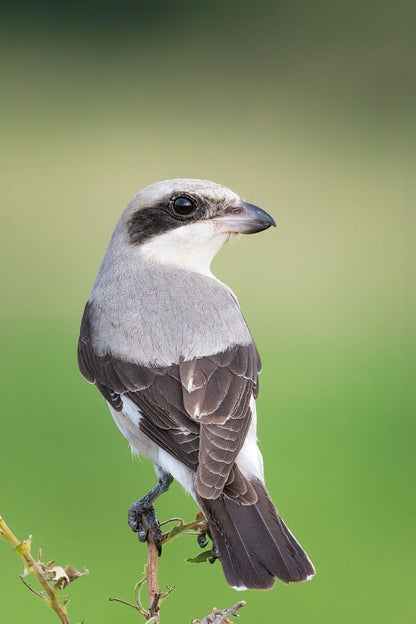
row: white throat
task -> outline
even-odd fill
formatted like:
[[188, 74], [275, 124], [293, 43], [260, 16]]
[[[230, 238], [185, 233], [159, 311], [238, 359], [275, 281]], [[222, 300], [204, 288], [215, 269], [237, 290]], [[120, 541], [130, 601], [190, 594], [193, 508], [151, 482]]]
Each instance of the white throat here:
[[213, 258], [230, 236], [226, 233], [221, 233], [215, 228], [215, 224], [209, 221], [199, 222], [185, 225], [155, 237], [144, 243], [140, 247], [140, 254], [147, 259], [164, 264], [171, 265], [206, 275], [212, 276], [210, 266]]

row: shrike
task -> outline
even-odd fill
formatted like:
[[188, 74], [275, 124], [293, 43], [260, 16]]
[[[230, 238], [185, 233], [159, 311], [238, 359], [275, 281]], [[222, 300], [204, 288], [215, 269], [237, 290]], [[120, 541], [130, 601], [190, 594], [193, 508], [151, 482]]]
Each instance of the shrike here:
[[281, 519], [265, 487], [262, 456], [256, 440], [256, 403], [260, 358], [234, 293], [210, 272], [210, 263], [223, 244], [236, 234], [256, 233], [275, 225], [273, 218], [262, 209], [245, 202], [231, 190], [209, 181], [194, 179], [173, 179], [150, 185], [135, 195], [118, 220], [84, 312], [79, 343], [79, 367], [85, 378], [95, 384], [107, 401], [114, 419], [133, 451], [153, 460], [159, 484], [129, 509], [129, 525], [144, 539], [141, 515], [149, 509], [158, 495], [168, 489], [173, 477], [191, 494], [202, 511], [228, 583], [238, 589], [271, 588], [275, 577], [286, 583], [308, 580], [315, 572], [311, 561]]

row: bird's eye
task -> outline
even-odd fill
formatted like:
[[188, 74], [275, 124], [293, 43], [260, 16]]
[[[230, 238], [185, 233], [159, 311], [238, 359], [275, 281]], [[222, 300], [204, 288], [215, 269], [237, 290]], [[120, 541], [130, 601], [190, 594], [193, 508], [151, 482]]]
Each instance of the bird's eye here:
[[193, 201], [189, 198], [184, 196], [176, 197], [171, 204], [171, 209], [173, 213], [177, 216], [185, 217], [190, 215], [195, 212], [196, 207]]

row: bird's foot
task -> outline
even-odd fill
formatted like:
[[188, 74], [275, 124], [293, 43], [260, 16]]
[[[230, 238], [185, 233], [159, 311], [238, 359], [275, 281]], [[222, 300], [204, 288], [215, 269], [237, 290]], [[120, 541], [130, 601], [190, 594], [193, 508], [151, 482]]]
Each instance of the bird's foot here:
[[140, 542], [145, 542], [151, 539], [157, 544], [159, 555], [161, 554], [161, 546], [162, 534], [153, 503], [160, 495], [168, 490], [174, 478], [168, 473], [163, 473], [157, 485], [139, 500], [132, 504], [128, 512], [128, 523], [131, 529], [138, 534], [138, 538]]
[[208, 534], [208, 529], [201, 529], [197, 537], [197, 541], [200, 548], [203, 549], [208, 545], [208, 537], [207, 532]]
[[142, 504], [142, 498], [140, 500], [132, 504], [128, 512], [128, 523], [131, 529], [138, 534], [138, 540], [143, 543], [150, 540], [150, 539], [156, 543], [158, 550], [160, 556], [161, 552], [161, 547], [162, 533], [156, 514], [155, 507], [151, 505], [144, 508]]

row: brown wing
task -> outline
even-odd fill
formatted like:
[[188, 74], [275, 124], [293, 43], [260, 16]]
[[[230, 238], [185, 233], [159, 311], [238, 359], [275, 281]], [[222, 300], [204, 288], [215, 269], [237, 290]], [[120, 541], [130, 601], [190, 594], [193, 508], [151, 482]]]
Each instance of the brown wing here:
[[198, 494], [204, 498], [215, 499], [223, 492], [245, 504], [251, 504], [256, 501], [256, 494], [249, 482], [243, 477], [234, 462], [244, 442], [251, 418], [250, 400], [257, 396], [260, 361], [255, 345], [237, 345], [223, 352], [165, 367], [149, 367], [124, 361], [109, 354], [97, 357], [92, 346], [88, 303], [82, 321], [78, 352], [80, 371], [88, 381], [95, 384], [114, 409], [122, 411], [122, 396], [126, 395], [136, 404], [142, 415], [139, 426], [142, 432], [173, 456], [197, 473], [196, 482]]

